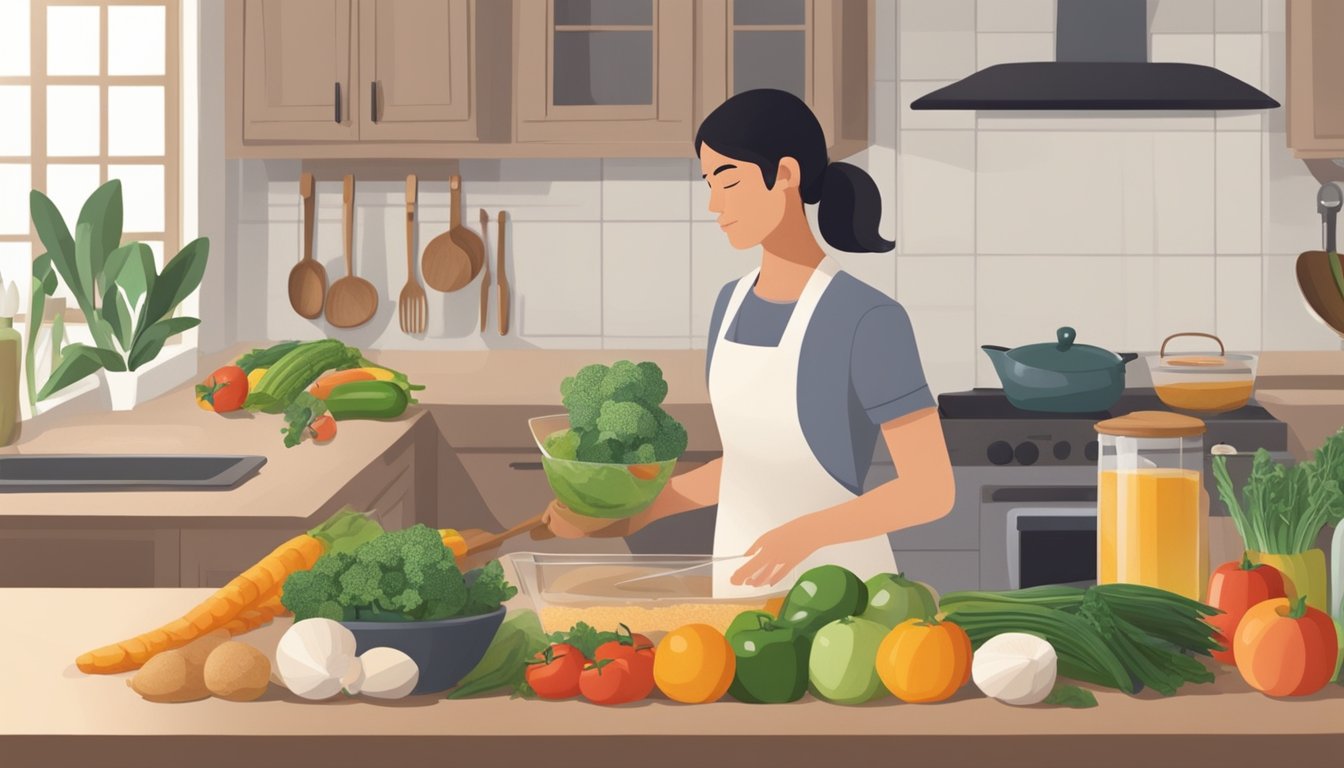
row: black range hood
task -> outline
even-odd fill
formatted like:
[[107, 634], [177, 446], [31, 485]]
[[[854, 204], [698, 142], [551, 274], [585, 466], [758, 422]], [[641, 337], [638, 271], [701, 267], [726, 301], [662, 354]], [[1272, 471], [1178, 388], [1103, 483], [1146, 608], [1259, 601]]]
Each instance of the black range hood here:
[[1147, 2], [1141, 0], [1057, 0], [1056, 61], [1011, 63], [992, 66], [917, 99], [911, 105], [911, 109], [1038, 110], [1242, 110], [1277, 108], [1281, 104], [1256, 88], [1213, 67], [1182, 63], [1154, 63], [1147, 60]]

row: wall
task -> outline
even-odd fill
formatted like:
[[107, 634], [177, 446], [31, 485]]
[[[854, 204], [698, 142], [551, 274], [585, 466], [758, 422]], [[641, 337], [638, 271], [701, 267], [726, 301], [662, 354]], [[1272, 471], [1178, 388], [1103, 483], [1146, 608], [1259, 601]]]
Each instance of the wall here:
[[[882, 233], [898, 242], [896, 254], [835, 254], [845, 268], [903, 302], [913, 317], [927, 376], [936, 392], [998, 384], [979, 344], [1015, 345], [1052, 339], [1058, 325], [1075, 325], [1082, 341], [1118, 349], [1155, 350], [1164, 335], [1182, 330], [1213, 330], [1238, 349], [1339, 349], [1339, 339], [1305, 312], [1291, 268], [1296, 252], [1320, 246], [1315, 182], [1285, 148], [1283, 110], [1240, 114], [996, 114], [911, 112], [907, 104], [919, 95], [995, 62], [1053, 58], [1054, 0], [876, 0], [872, 146], [851, 160], [872, 172], [887, 203]], [[477, 329], [478, 282], [450, 295], [430, 292], [430, 331], [422, 338], [406, 337], [397, 326], [395, 300], [406, 278], [402, 182], [357, 182], [356, 268], [384, 297], [377, 317], [365, 327], [342, 333], [296, 316], [288, 306], [285, 278], [300, 254], [299, 162], [227, 161], [228, 255], [222, 278], [237, 310], [228, 321], [232, 339], [309, 338], [330, 334], [360, 345], [403, 349], [703, 347], [712, 303], [723, 283], [751, 269], [758, 256], [731, 249], [706, 210], [705, 189], [695, 160], [462, 161], [465, 225], [477, 230], [479, 208], [509, 210], [508, 267], [514, 293], [514, 330], [504, 337]], [[1152, 58], [1212, 63], [1284, 99], [1284, 0], [1217, 0], [1159, 0], [1152, 4]], [[320, 182], [315, 250], [333, 280], [342, 275], [340, 183]], [[416, 253], [448, 224], [446, 182], [421, 184]], [[494, 226], [486, 247], [495, 252]]]

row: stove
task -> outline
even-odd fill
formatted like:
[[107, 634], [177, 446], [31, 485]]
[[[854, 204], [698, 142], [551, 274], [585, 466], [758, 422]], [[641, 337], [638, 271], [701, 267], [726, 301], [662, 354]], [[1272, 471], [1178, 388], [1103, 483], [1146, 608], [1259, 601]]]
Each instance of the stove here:
[[[1053, 413], [1025, 411], [1011, 405], [1001, 389], [979, 388], [964, 392], [942, 394], [938, 398], [938, 406], [953, 466], [1096, 466], [1098, 446], [1094, 425], [1099, 421], [1141, 410], [1170, 410], [1151, 389], [1127, 389], [1116, 404], [1108, 411], [1088, 413]], [[1277, 420], [1259, 405], [1249, 405], [1238, 410], [1219, 414], [1199, 415], [1209, 428], [1203, 439], [1206, 449], [1220, 443], [1233, 446], [1240, 452], [1252, 452], [1262, 447], [1272, 452], [1287, 451], [1288, 432], [1286, 424]]]
[[[899, 567], [943, 592], [965, 589], [1003, 590], [1055, 583], [1088, 584], [1096, 579], [1097, 422], [1139, 410], [1169, 410], [1151, 389], [1130, 389], [1106, 412], [1067, 414], [1024, 411], [1011, 406], [1002, 390], [987, 388], [939, 395], [938, 406], [957, 485], [953, 511], [937, 522], [892, 533], [891, 539]], [[1212, 477], [1209, 450], [1218, 443], [1233, 446], [1238, 454], [1227, 457], [1229, 474], [1238, 488], [1249, 473], [1254, 452], [1263, 447], [1278, 461], [1289, 461], [1287, 426], [1253, 403], [1236, 411], [1202, 417], [1209, 429], [1204, 436], [1205, 463], [1203, 477], [1212, 516], [1226, 516]]]

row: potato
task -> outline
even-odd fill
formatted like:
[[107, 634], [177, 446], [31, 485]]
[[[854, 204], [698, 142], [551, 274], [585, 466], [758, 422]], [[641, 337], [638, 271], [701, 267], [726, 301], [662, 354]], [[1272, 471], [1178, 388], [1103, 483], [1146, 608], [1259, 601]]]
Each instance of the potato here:
[[205, 663], [204, 678], [207, 689], [216, 696], [231, 701], [252, 701], [264, 694], [268, 687], [271, 668], [268, 658], [258, 650], [247, 644], [235, 641], [229, 641], [221, 644], [210, 653]]
[[203, 636], [180, 648], [163, 652], [151, 657], [128, 683], [131, 688], [150, 701], [170, 703], [200, 700], [211, 695], [204, 680], [204, 667], [207, 658], [214, 649], [229, 639], [229, 631], [221, 629]]

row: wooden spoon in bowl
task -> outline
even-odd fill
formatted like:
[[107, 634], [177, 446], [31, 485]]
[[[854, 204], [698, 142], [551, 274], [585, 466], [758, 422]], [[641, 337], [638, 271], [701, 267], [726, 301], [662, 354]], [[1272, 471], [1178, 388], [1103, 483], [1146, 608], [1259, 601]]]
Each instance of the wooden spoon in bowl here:
[[300, 190], [303, 201], [304, 229], [303, 253], [302, 260], [290, 271], [288, 288], [291, 304], [296, 313], [305, 318], [314, 319], [322, 316], [327, 285], [327, 277], [323, 264], [313, 259], [314, 199], [314, 178], [311, 173], [303, 172], [300, 179]]
[[358, 326], [370, 320], [376, 312], [378, 301], [378, 290], [368, 281], [353, 274], [353, 219], [354, 177], [347, 174], [344, 178], [343, 204], [344, 244], [347, 275], [332, 284], [326, 303], [326, 318], [334, 327], [347, 328]]

